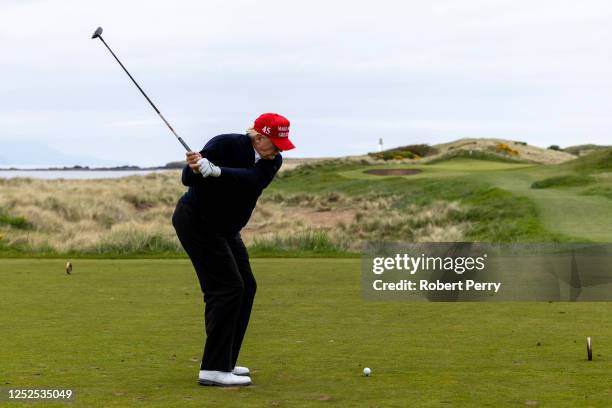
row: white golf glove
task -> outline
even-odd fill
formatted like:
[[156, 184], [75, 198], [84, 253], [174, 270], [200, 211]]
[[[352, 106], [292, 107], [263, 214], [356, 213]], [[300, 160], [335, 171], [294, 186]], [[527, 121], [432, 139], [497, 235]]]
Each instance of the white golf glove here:
[[215, 177], [219, 177], [221, 173], [221, 168], [211, 163], [207, 158], [203, 158], [199, 160], [198, 159], [197, 163], [199, 167], [200, 174], [204, 177], [208, 177], [210, 176]]

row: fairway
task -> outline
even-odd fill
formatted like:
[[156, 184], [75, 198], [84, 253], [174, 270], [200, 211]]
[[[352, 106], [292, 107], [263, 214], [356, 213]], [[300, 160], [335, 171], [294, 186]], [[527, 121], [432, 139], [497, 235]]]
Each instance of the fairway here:
[[530, 168], [528, 171], [520, 171], [497, 173], [491, 173], [480, 175], [484, 180], [518, 195], [526, 196], [537, 205], [540, 217], [544, 225], [551, 230], [583, 240], [592, 240], [598, 242], [612, 242], [612, 201], [602, 196], [586, 195], [581, 194], [583, 188], [564, 188], [541, 190], [529, 188], [534, 181], [547, 177], [548, 172]]
[[[612, 242], [612, 201], [602, 196], [583, 194], [588, 187], [537, 189], [531, 188], [532, 182], [554, 176], [572, 174], [568, 170], [558, 166], [548, 166], [465, 159], [454, 159], [431, 165], [389, 165], [379, 169], [402, 169], [421, 170], [418, 174], [400, 176], [407, 180], [430, 180], [451, 179], [460, 181], [484, 182], [493, 187], [499, 188], [521, 197], [525, 197], [537, 207], [539, 221], [550, 231], [562, 234], [576, 241]], [[340, 172], [343, 177], [354, 179], [376, 181], [389, 177], [367, 174], [369, 167]], [[602, 185], [610, 185], [609, 173], [605, 173], [597, 178]]]
[[[64, 271], [65, 260], [1, 259], [0, 274], [2, 280], [0, 358], [0, 380], [4, 388], [72, 388], [76, 394], [75, 407], [118, 406], [196, 407], [209, 406], [285, 407], [336, 406], [340, 407], [471, 406], [579, 406], [606, 407], [612, 403], [610, 376], [612, 365], [612, 327], [609, 323], [612, 307], [609, 303], [366, 303], [360, 293], [359, 259], [255, 259], [251, 261], [259, 284], [253, 314], [239, 363], [251, 368], [254, 385], [241, 389], [221, 389], [197, 386], [196, 378], [202, 349], [202, 298], [191, 264], [185, 260], [75, 260], [73, 275], [67, 276]], [[594, 361], [586, 361], [584, 342], [587, 335], [594, 338]], [[366, 379], [361, 373], [365, 366], [372, 368], [372, 376]]]

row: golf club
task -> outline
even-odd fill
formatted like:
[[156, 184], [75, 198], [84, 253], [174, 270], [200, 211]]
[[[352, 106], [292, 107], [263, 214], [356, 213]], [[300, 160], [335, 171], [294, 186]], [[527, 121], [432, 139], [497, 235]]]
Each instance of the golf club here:
[[101, 35], [103, 31], [102, 27], [98, 27], [92, 35], [91, 39], [99, 38], [123, 69], [136, 86], [151, 105], [164, 122], [182, 145], [187, 151], [192, 151], [189, 147], [177, 133], [163, 116], [159, 110], [135, 80], [104, 40]]

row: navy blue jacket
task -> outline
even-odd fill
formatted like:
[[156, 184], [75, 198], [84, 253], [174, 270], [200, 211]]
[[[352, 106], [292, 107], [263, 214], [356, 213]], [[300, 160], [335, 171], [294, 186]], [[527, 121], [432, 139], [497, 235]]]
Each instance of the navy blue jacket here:
[[260, 159], [255, 165], [255, 154], [250, 137], [245, 134], [225, 134], [216, 136], [209, 141], [200, 152], [202, 156], [221, 168], [221, 175], [217, 177], [210, 177], [204, 178], [199, 174], [194, 173], [188, 165], [184, 167], [182, 175], [182, 183], [190, 188], [181, 198], [182, 202], [192, 207], [202, 220], [206, 228], [225, 235], [233, 235], [239, 232], [248, 222], [258, 199], [262, 192], [270, 183], [282, 165], [282, 158], [279, 153], [273, 160]]

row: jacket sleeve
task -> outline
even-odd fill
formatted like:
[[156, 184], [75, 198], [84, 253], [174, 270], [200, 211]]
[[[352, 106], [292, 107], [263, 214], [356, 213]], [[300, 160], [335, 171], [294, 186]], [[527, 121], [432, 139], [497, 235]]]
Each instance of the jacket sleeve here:
[[[214, 161], [220, 156], [221, 152], [221, 144], [218, 138], [213, 138], [208, 142], [200, 152], [201, 156], [210, 160], [214, 165]], [[187, 164], [183, 169], [181, 180], [183, 185], [188, 186], [188, 187], [203, 182], [203, 177], [198, 173], [194, 173], [190, 167]]]
[[203, 180], [203, 179], [199, 173], [194, 173], [191, 168], [187, 165], [183, 168], [181, 180], [183, 185], [189, 187], [195, 185], [198, 181]]
[[221, 167], [221, 172], [220, 179], [233, 183], [240, 187], [256, 191], [260, 191], [266, 188], [270, 183], [282, 165], [282, 158], [279, 154], [274, 160], [268, 160], [262, 159], [257, 162], [253, 168], [241, 168]]

